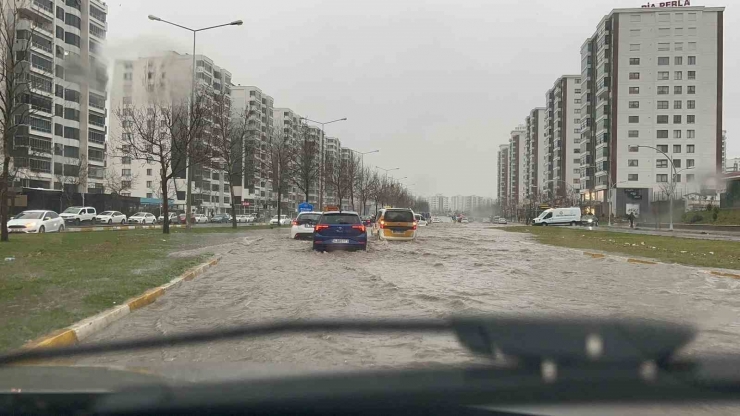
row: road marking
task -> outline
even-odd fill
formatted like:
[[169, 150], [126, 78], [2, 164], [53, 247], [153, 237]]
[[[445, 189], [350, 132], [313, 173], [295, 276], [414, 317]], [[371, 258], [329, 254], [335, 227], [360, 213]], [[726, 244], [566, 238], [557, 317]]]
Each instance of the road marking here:
[[603, 258], [607, 257], [603, 254], [599, 253], [597, 253], [583, 252], [583, 254], [589, 256], [593, 258]]
[[740, 279], [740, 275], [731, 273], [720, 272], [716, 271], [710, 271], [711, 274], [717, 276], [725, 277], [729, 277], [737, 279]]
[[653, 265], [657, 264], [657, 262], [643, 260], [631, 258], [629, 258], [627, 259], [628, 263], [640, 264]]

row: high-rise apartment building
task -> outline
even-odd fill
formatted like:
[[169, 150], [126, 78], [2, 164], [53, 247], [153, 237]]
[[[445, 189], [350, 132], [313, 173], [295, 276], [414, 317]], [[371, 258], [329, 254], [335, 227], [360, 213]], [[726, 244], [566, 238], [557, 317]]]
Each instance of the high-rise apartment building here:
[[[231, 206], [228, 178], [223, 171], [207, 165], [195, 165], [190, 169], [185, 168], [185, 155], [173, 155], [172, 169], [176, 171], [172, 183], [168, 184], [168, 195], [162, 195], [161, 177], [159, 173], [160, 166], [152, 160], [137, 160], [127, 155], [126, 142], [123, 138], [123, 134], [132, 134], [122, 131], [125, 118], [119, 121], [115, 115], [110, 127], [109, 147], [115, 150], [108, 158], [108, 167], [125, 180], [131, 180], [131, 186], [125, 193], [130, 196], [144, 198], [143, 203], [155, 205], [171, 200], [177, 209], [185, 209], [187, 179], [192, 181], [192, 205], [194, 211], [209, 214], [229, 211]], [[192, 80], [192, 56], [169, 52], [163, 55], [129, 60], [119, 60], [115, 62], [111, 87], [111, 106], [116, 110], [130, 108], [136, 114], [155, 103], [163, 108], [185, 105], [189, 102]], [[215, 64], [210, 58], [196, 54], [196, 90], [209, 96], [218, 94], [230, 102], [231, 73]], [[192, 171], [193, 178], [187, 178]]]
[[497, 157], [497, 196], [499, 204], [502, 208], [508, 206], [509, 172], [509, 145], [507, 144], [499, 145], [499, 149]]
[[297, 139], [299, 136], [301, 127], [303, 124], [300, 116], [292, 110], [288, 108], [273, 108], [273, 117], [275, 125], [280, 129], [285, 138], [293, 140]]
[[[30, 108], [28, 117], [22, 120], [16, 132], [12, 163], [19, 169], [13, 186], [20, 186], [51, 189], [66, 189], [72, 192], [102, 193], [105, 189], [107, 128], [106, 124], [107, 70], [100, 54], [105, 41], [107, 29], [106, 17], [108, 9], [104, 2], [96, 0], [66, 1], [55, 0], [15, 1], [18, 12], [16, 22], [16, 59], [30, 63], [22, 70], [28, 73], [29, 87], [22, 97]], [[12, 12], [5, 15], [14, 19]], [[0, 7], [14, 7], [4, 4]]]
[[546, 108], [534, 108], [525, 119], [526, 136], [525, 149], [525, 163], [526, 167], [525, 176], [526, 191], [525, 193], [528, 198], [537, 196], [543, 192], [543, 186], [544, 182], [542, 178], [546, 169], [545, 159], [541, 156], [544, 149], [545, 120]]
[[676, 172], [676, 193], [687, 193], [714, 186], [714, 175], [722, 169], [723, 30], [723, 7], [701, 7], [617, 8], [602, 19], [595, 32], [583, 45], [581, 51], [581, 195], [583, 200], [599, 203], [606, 201], [605, 195], [610, 188], [613, 213], [623, 216], [627, 204], [646, 205], [654, 194], [667, 195], [673, 170], [669, 164], [672, 159]]
[[440, 194], [438, 194], [427, 198], [427, 203], [428, 201], [430, 207], [430, 211], [434, 214], [444, 214], [450, 211], [450, 198]]
[[563, 75], [555, 81], [554, 85], [546, 94], [546, 101], [547, 105], [544, 137], [545, 149], [543, 156], [546, 170], [544, 177], [546, 193], [551, 201], [573, 199], [568, 197], [578, 193], [580, 178], [580, 149], [581, 77], [577, 75]]
[[526, 134], [527, 134], [525, 126], [521, 125], [510, 133], [509, 146], [509, 159], [508, 186], [507, 195], [509, 204], [517, 205], [522, 202], [526, 192], [526, 186], [524, 174], [526, 169], [525, 158], [526, 153], [525, 150]]
[[[330, 161], [339, 160], [341, 157], [341, 143], [340, 139], [333, 137], [325, 137], [324, 156], [324, 161]], [[336, 190], [333, 190], [328, 180], [325, 179], [324, 184], [324, 204], [329, 205], [338, 206], [340, 201], [338, 201]]]
[[267, 141], [275, 126], [274, 117], [274, 99], [255, 86], [244, 86], [239, 85], [231, 87], [232, 105], [232, 117], [242, 117], [246, 114], [248, 118], [248, 127], [250, 133], [247, 138], [251, 143], [245, 143], [245, 156], [243, 173], [240, 186], [234, 192], [241, 203], [243, 213], [259, 213], [267, 209], [272, 192], [269, 182], [267, 159]]

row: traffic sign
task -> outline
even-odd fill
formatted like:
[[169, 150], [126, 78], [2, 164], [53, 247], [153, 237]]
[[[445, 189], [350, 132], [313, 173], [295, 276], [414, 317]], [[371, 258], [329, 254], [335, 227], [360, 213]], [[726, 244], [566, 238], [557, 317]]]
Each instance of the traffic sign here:
[[313, 211], [313, 205], [309, 204], [311, 203], [304, 202], [298, 205], [298, 212], [308, 212]]

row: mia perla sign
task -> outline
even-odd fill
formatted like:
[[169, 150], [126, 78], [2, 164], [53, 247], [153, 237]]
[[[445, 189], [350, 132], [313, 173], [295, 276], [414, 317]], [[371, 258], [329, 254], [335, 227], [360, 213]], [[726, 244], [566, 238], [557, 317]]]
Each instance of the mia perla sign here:
[[655, 3], [648, 3], [641, 6], [642, 8], [669, 7], [687, 7], [691, 6], [690, 0], [679, 0], [675, 1], [670, 1]]

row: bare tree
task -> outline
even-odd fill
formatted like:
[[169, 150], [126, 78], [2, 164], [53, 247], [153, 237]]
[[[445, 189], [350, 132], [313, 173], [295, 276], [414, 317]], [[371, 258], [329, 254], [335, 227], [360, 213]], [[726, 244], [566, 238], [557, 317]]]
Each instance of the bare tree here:
[[78, 158], [70, 157], [64, 157], [61, 164], [54, 166], [54, 175], [55, 181], [59, 186], [61, 191], [60, 198], [60, 211], [73, 204], [74, 195], [79, 192], [83, 192], [80, 187], [86, 185], [88, 176], [88, 167], [87, 158], [80, 154]]
[[278, 221], [280, 220], [282, 205], [282, 196], [288, 191], [292, 169], [293, 152], [294, 148], [290, 138], [279, 127], [275, 127], [268, 138], [266, 145], [266, 166], [271, 184], [272, 192], [277, 193], [277, 209]]
[[[125, 175], [112, 167], [106, 170], [103, 178], [104, 182], [104, 189], [107, 194], [120, 195], [133, 188], [138, 179], [138, 175], [130, 174]], [[92, 178], [92, 173], [88, 171], [88, 176]]]
[[350, 204], [355, 211], [355, 206], [354, 202], [356, 182], [360, 176], [361, 173], [360, 158], [355, 156], [354, 152], [350, 151], [349, 158], [345, 160], [347, 161], [348, 187], [348, 193], [350, 200]]
[[[38, 13], [31, 11], [44, 5], [43, 3], [35, 4], [28, 0], [2, 1], [0, 8], [0, 106], [0, 127], [2, 131], [2, 140], [0, 144], [0, 166], [2, 170], [0, 174], [0, 241], [8, 241], [8, 233], [7, 224], [10, 214], [8, 206], [11, 188], [16, 177], [22, 169], [28, 167], [28, 158], [34, 147], [29, 141], [28, 134], [30, 118], [35, 108], [43, 108], [51, 113], [51, 100], [45, 97], [30, 94], [35, 90], [40, 89], [51, 93], [52, 82], [30, 73], [31, 59], [30, 48], [32, 43], [51, 49], [51, 42], [35, 34], [37, 26], [53, 32], [53, 21], [44, 18]], [[53, 69], [51, 60], [40, 58], [32, 63], [40, 69], [51, 73]], [[51, 144], [47, 143], [45, 150], [50, 151]], [[51, 129], [50, 125], [41, 127]]]
[[[358, 199], [361, 205], [361, 214], [364, 215], [365, 213], [365, 209], [368, 200], [371, 196], [374, 177], [372, 173], [370, 167], [365, 167], [360, 170], [358, 176], [357, 174], [355, 189]], [[377, 176], [374, 178], [377, 179]]]
[[324, 176], [327, 188], [336, 194], [340, 211], [341, 209], [342, 201], [349, 196], [351, 188], [352, 188], [351, 183], [353, 179], [351, 175], [351, 169], [349, 160], [331, 155], [327, 155], [325, 159], [324, 170]]
[[[183, 172], [191, 164], [198, 165], [210, 163], [212, 156], [212, 136], [209, 131], [210, 118], [212, 109], [204, 93], [197, 93], [191, 109], [188, 101], [176, 102], [166, 100], [162, 102], [154, 100], [148, 105], [137, 106], [125, 105], [116, 110], [115, 114], [121, 125], [121, 137], [117, 139], [121, 146], [110, 151], [117, 152], [124, 161], [136, 160], [148, 162], [158, 166], [160, 179], [161, 193], [166, 198], [169, 194], [168, 182]], [[169, 211], [169, 203], [165, 200], [162, 204], [162, 216], [167, 219]], [[163, 234], [169, 234], [169, 221], [163, 221]], [[189, 148], [193, 150], [189, 158], [185, 158], [186, 152]]]
[[301, 124], [297, 139], [293, 141], [292, 164], [293, 171], [290, 176], [291, 181], [304, 195], [305, 202], [309, 203], [309, 192], [317, 185], [320, 174], [320, 145], [318, 137], [314, 137], [309, 134], [309, 127]]

